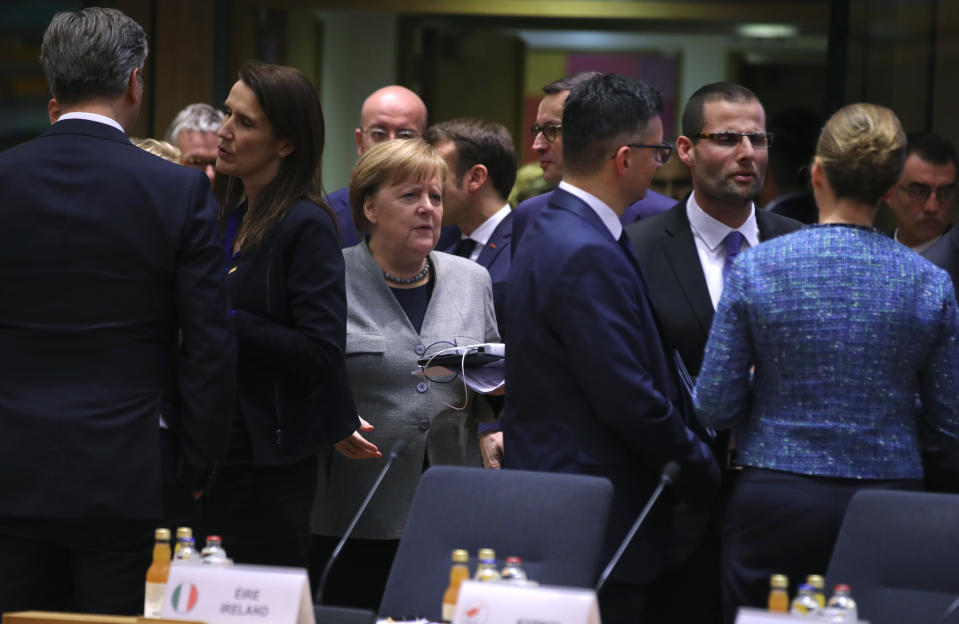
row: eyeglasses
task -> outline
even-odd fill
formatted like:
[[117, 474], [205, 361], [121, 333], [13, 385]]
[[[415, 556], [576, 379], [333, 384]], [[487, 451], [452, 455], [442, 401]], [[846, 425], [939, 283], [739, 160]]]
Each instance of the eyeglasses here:
[[[635, 148], [645, 148], [654, 150], [653, 155], [654, 159], [660, 164], [665, 164], [670, 158], [673, 148], [671, 144], [665, 142], [660, 144], [655, 145], [635, 143], [630, 143], [625, 145], [626, 147]], [[610, 158], [616, 158], [616, 153], [615, 152]]]
[[561, 124], [548, 123], [544, 126], [534, 125], [529, 128], [533, 139], [535, 140], [540, 133], [543, 133], [544, 139], [550, 143], [556, 141], [562, 128]]
[[216, 159], [205, 159], [195, 156], [181, 160], [181, 164], [204, 171], [208, 166], [216, 167]]
[[916, 204], [925, 204], [928, 200], [930, 196], [934, 193], [937, 201], [940, 205], [946, 205], [952, 203], [959, 195], [959, 189], [955, 184], [942, 186], [934, 188], [928, 185], [919, 183], [912, 183], [907, 186], [898, 185], [898, 190], [904, 191], [907, 195], [910, 202]]
[[398, 139], [409, 140], [419, 138], [419, 132], [409, 129], [400, 129], [391, 134], [391, 132], [383, 128], [377, 127], [372, 127], [361, 132], [368, 135], [371, 141], [375, 143], [380, 143], [392, 139]]
[[694, 138], [703, 138], [711, 141], [720, 147], [729, 148], [734, 148], [740, 145], [744, 136], [748, 139], [753, 148], [758, 149], [764, 149], [770, 147], [773, 142], [773, 134], [764, 132], [744, 133], [728, 131], [723, 132], [703, 133], [696, 134]]

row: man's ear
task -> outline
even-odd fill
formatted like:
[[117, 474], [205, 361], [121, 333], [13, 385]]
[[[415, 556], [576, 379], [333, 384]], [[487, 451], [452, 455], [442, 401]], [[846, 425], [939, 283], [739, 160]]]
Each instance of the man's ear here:
[[142, 74], [139, 68], [135, 68], [130, 75], [125, 95], [132, 104], [139, 104], [143, 96], [143, 92], [141, 85], [143, 81]]
[[694, 144], [692, 140], [685, 136], [679, 136], [676, 141], [676, 152], [682, 162], [688, 166], [692, 165], [694, 161]]
[[56, 122], [61, 114], [60, 107], [58, 102], [55, 98], [51, 98], [48, 103], [48, 115], [51, 125]]
[[489, 176], [489, 172], [485, 165], [480, 164], [476, 164], [467, 172], [466, 177], [467, 188], [469, 192], [474, 192], [480, 189], [487, 180]]
[[362, 138], [363, 132], [361, 128], [355, 128], [355, 140], [357, 148], [357, 152], [358, 156], [362, 155]]

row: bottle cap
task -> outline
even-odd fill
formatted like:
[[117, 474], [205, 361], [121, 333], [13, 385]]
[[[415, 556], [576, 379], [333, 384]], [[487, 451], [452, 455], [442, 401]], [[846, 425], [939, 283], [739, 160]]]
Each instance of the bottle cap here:
[[170, 533], [169, 529], [165, 528], [157, 528], [155, 531], [155, 540], [160, 541], [170, 541]]
[[177, 539], [188, 537], [192, 537], [193, 533], [192, 532], [192, 528], [188, 527], [178, 527], [176, 530]]
[[222, 541], [221, 537], [218, 535], [209, 535], [206, 537], [206, 541], [209, 545], [209, 543], [221, 543]]
[[505, 559], [506, 564], [516, 564], [518, 565], [522, 563], [522, 559], [519, 557], [514, 556], [510, 556]]
[[452, 561], [456, 563], [467, 563], [469, 559], [468, 551], [461, 549], [457, 549], [452, 552]]
[[849, 593], [851, 590], [850, 591], [850, 586], [845, 584], [836, 584], [834, 587], [834, 591], [837, 592], [845, 592]]
[[788, 576], [780, 574], [776, 574], [771, 576], [770, 583], [771, 587], [776, 588], [782, 588], [784, 589], [788, 587]]
[[478, 559], [482, 560], [485, 559], [491, 559], [495, 560], [496, 557], [494, 549], [488, 548], [483, 548], [479, 550]]
[[824, 580], [823, 576], [815, 574], [810, 574], [807, 578], [807, 583], [817, 590], [822, 590], [824, 587]]

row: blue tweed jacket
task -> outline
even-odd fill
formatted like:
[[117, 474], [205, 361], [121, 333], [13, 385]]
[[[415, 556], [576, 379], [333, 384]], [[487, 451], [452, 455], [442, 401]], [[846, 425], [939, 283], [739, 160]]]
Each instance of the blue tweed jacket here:
[[910, 250], [869, 228], [820, 224], [783, 236], [742, 253], [731, 268], [713, 323], [695, 393], [695, 402], [702, 424], [715, 428], [735, 426], [739, 460], [745, 465], [811, 475], [871, 479], [922, 478], [921, 448], [954, 456], [959, 443], [959, 315], [949, 275]]

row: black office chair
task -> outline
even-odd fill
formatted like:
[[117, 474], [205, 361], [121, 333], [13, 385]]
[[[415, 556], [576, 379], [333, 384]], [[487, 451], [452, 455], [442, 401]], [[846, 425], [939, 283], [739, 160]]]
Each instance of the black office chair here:
[[611, 504], [612, 486], [606, 479], [586, 476], [524, 471], [437, 466], [426, 471], [417, 488], [405, 529], [388, 580], [379, 611], [382, 616], [402, 617], [417, 616], [440, 621], [442, 595], [448, 585], [452, 550], [459, 548], [469, 550], [474, 568], [477, 550], [485, 547], [494, 548], [500, 562], [507, 556], [520, 556], [529, 578], [543, 584], [582, 587], [592, 587], [602, 565], [599, 559]]
[[[959, 495], [870, 489], [858, 492], [849, 502], [827, 572], [827, 583], [830, 588], [837, 583], [849, 584], [857, 604], [859, 617], [874, 624], [935, 623], [942, 621], [948, 608], [959, 595]], [[959, 614], [946, 618], [950, 622], [959, 622]]]

